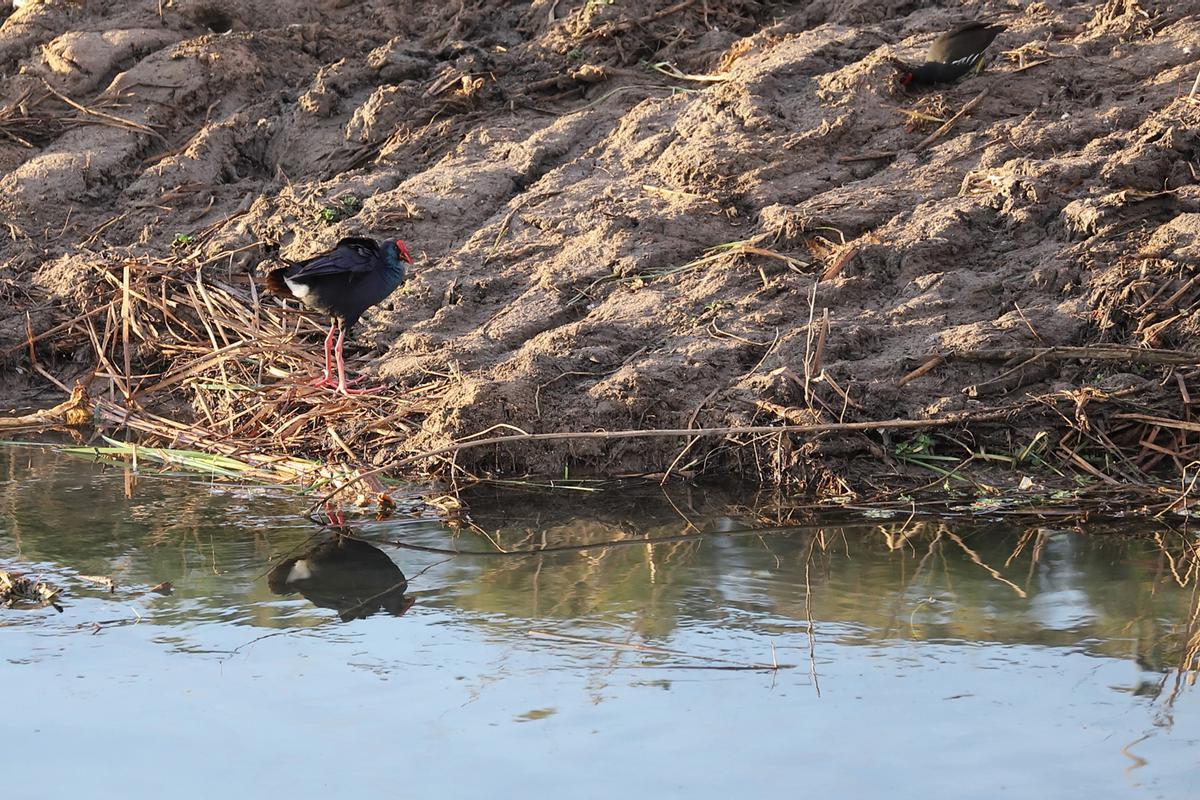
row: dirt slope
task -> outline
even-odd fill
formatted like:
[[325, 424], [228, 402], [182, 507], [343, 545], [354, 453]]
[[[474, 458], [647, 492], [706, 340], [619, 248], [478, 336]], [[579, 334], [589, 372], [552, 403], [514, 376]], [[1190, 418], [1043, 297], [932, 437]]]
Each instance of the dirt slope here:
[[[461, 2], [211, 0], [158, 2], [31, 0], [8, 12], [0, 31], [0, 209], [11, 233], [2, 239], [0, 347], [11, 348], [107, 292], [88, 264], [174, 252], [209, 264], [230, 280], [248, 281], [262, 256], [254, 242], [279, 241], [290, 256], [307, 255], [353, 233], [406, 238], [417, 259], [417, 274], [359, 332], [379, 375], [403, 388], [440, 374], [454, 380], [401, 449], [417, 451], [498, 425], [542, 431], [927, 417], [1082, 385], [1150, 385], [1130, 365], [1040, 360], [1015, 369], [985, 360], [953, 359], [900, 386], [901, 378], [939, 352], [1101, 343], [1194, 349], [1199, 188], [1200, 103], [1187, 96], [1200, 65], [1200, 2], [754, 2], [750, 0]], [[974, 16], [996, 16], [1009, 27], [992, 46], [989, 71], [939, 91], [906, 94], [894, 81], [893, 56], [917, 61], [935, 34]], [[559, 444], [462, 454], [460, 465], [558, 471], [568, 455], [607, 470], [662, 468], [679, 451], [679, 440]], [[46, 340], [42, 352], [68, 376], [93, 364]], [[871, 440], [825, 439], [824, 453], [879, 453]], [[975, 107], [927, 146], [923, 141], [943, 120], [986, 91]], [[661, 61], [692, 77], [671, 77], [648, 66]]]

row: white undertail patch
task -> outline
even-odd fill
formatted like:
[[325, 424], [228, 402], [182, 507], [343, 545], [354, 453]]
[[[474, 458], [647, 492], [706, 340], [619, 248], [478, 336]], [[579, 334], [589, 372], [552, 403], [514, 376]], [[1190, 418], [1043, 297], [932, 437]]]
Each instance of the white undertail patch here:
[[288, 288], [294, 296], [300, 299], [305, 298], [310, 291], [310, 287], [302, 283], [289, 279], [285, 277], [284, 280]]
[[296, 561], [293, 565], [287, 576], [286, 583], [293, 583], [308, 580], [312, 577], [312, 572], [306, 560], [301, 559]]

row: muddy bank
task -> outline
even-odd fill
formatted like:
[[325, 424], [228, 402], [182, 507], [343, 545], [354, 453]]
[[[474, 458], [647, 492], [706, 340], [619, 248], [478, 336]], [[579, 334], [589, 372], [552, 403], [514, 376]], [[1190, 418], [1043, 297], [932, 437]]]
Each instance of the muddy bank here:
[[[480, 434], [839, 423], [1012, 411], [916, 441], [911, 433], [710, 437], [674, 465], [686, 473], [732, 469], [768, 479], [892, 473], [913, 453], [1030, 455], [1107, 480], [1182, 468], [1197, 451], [1190, 403], [1200, 392], [1194, 365], [1147, 362], [1135, 350], [1196, 348], [1199, 102], [1187, 95], [1200, 65], [1200, 3], [973, 2], [968, 4], [689, 2], [403, 2], [76, 2], [24, 2], [0, 26], [0, 207], [9, 230], [0, 243], [0, 334], [10, 394], [91, 379], [93, 395], [196, 423], [205, 435], [243, 446], [384, 462]], [[259, 294], [263, 241], [297, 258], [352, 234], [404, 237], [418, 260], [415, 277], [360, 325], [357, 367], [392, 387], [365, 406], [298, 389], [296, 375], [316, 363], [294, 345], [299, 334], [315, 352], [322, 320], [305, 321]], [[672, 439], [550, 441], [458, 451], [454, 464], [469, 473], [664, 470], [687, 441]], [[939, 90], [909, 94], [896, 84], [892, 57], [918, 61], [935, 34], [972, 15], [1004, 21], [987, 73]], [[1126, 345], [1118, 358], [1065, 357], [1044, 348]], [[217, 312], [203, 282], [227, 294], [231, 324], [203, 324]], [[976, 103], [941, 134], [938, 127], [971, 101]], [[200, 360], [232, 346], [230, 361]], [[147, 316], [120, 314], [144, 300]]]

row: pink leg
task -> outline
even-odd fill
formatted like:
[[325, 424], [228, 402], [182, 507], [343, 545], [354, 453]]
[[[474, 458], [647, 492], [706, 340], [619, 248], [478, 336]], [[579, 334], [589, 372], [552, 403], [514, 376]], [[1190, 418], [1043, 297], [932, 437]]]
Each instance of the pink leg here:
[[336, 347], [336, 362], [338, 375], [337, 388], [337, 392], [346, 396], [359, 395], [374, 393], [382, 391], [384, 387], [375, 387], [367, 389], [349, 389], [345, 374], [345, 370], [343, 356], [343, 346], [345, 333], [344, 328], [339, 334]]
[[332, 366], [331, 359], [336, 323], [332, 323], [324, 345], [325, 363], [324, 373], [321, 378], [313, 380], [309, 385], [317, 387], [332, 386], [336, 385], [332, 375]]
[[345, 525], [343, 512], [330, 501], [325, 504], [325, 511], [328, 525], [336, 527], [340, 529], [344, 529]]

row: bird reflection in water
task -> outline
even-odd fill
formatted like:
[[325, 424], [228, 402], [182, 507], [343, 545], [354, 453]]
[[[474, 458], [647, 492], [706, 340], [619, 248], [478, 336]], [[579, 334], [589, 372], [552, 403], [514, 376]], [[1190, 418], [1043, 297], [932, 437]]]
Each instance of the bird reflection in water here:
[[287, 559], [274, 567], [267, 575], [268, 586], [273, 593], [283, 595], [298, 592], [315, 605], [335, 610], [343, 622], [367, 617], [381, 610], [396, 616], [402, 616], [416, 601], [406, 595], [407, 581], [402, 571], [384, 552], [364, 541], [339, 532], [332, 539], [321, 542], [300, 556]]

